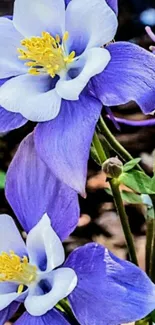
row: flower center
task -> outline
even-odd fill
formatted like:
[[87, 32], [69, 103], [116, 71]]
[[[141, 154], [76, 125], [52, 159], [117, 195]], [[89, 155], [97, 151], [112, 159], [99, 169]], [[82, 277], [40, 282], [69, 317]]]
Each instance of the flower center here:
[[0, 258], [0, 282], [4, 282], [6, 281], [18, 283], [19, 285], [18, 289], [18, 293], [20, 293], [23, 291], [25, 284], [26, 286], [28, 285], [35, 281], [37, 274], [37, 267], [32, 265], [28, 263], [28, 259], [25, 255], [22, 259], [12, 251], [8, 254], [4, 252], [1, 253]]
[[24, 64], [29, 67], [29, 73], [33, 75], [39, 75], [42, 73], [48, 73], [53, 79], [57, 74], [59, 75], [62, 70], [66, 69], [68, 64], [72, 63], [75, 57], [75, 53], [73, 50], [68, 56], [66, 52], [66, 48], [65, 44], [69, 36], [68, 31], [63, 34], [62, 42], [58, 34], [55, 38], [47, 32], [42, 32], [42, 37], [33, 37], [29, 39], [25, 39], [21, 41], [21, 45], [26, 49], [17, 49], [20, 54], [19, 59], [28, 61]]

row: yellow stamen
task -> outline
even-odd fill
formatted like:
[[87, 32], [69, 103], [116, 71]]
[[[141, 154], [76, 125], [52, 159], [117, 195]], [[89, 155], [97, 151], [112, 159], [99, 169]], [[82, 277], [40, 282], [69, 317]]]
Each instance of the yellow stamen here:
[[11, 250], [9, 254], [4, 252], [1, 253], [0, 258], [0, 282], [6, 282], [4, 281], [14, 282], [18, 284], [19, 284], [18, 291], [19, 294], [23, 291], [25, 284], [26, 286], [28, 285], [35, 281], [37, 276], [37, 267], [33, 265], [29, 264], [28, 259], [25, 255], [22, 259], [12, 251]]
[[20, 286], [19, 284], [18, 291], [16, 291], [20, 294], [23, 292], [24, 286], [22, 283]]
[[42, 32], [41, 37], [33, 37], [29, 39], [25, 39], [21, 41], [21, 45], [26, 49], [17, 49], [20, 55], [19, 59], [27, 61], [25, 63], [26, 66], [30, 67], [29, 73], [33, 75], [39, 75], [42, 73], [48, 74], [53, 78], [63, 70], [68, 66], [66, 65], [72, 63], [75, 57], [75, 53], [73, 50], [68, 56], [66, 53], [65, 43], [69, 37], [69, 33], [65, 32], [62, 39], [62, 45], [61, 40], [59, 35], [56, 35], [56, 37], [51, 36], [48, 32]]
[[69, 33], [66, 31], [63, 36], [63, 41], [67, 41], [69, 37]]

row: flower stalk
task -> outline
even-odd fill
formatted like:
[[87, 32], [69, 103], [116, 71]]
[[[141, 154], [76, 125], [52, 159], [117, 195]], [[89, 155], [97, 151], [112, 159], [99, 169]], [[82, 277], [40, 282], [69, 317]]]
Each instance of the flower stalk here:
[[[130, 228], [130, 226], [128, 220], [123, 203], [119, 187], [119, 183], [118, 179], [114, 178], [110, 180], [109, 181], [110, 185], [114, 199], [114, 202], [119, 215], [126, 240], [127, 245], [130, 257], [130, 260], [136, 265], [138, 265], [138, 263], [132, 235]], [[99, 138], [96, 132], [95, 133], [93, 141], [93, 144], [99, 156], [101, 161], [106, 161], [108, 157], [107, 156], [102, 146]]]
[[150, 268], [149, 275], [152, 281], [155, 283], [155, 219], [152, 219], [152, 247], [150, 259]]
[[152, 270], [153, 254], [153, 244], [154, 240], [155, 226], [155, 220], [150, 218], [148, 218], [147, 220], [147, 224], [146, 241], [146, 256], [145, 261], [146, 269], [146, 273], [151, 277]]
[[[103, 116], [100, 116], [99, 125], [101, 131], [104, 136], [109, 144], [116, 153], [126, 162], [127, 162], [133, 159], [132, 155], [118, 142], [109, 129], [106, 124], [102, 117]], [[142, 169], [138, 164], [137, 166], [140, 171], [142, 171]]]
[[113, 195], [114, 200], [117, 211], [120, 217], [121, 222], [122, 226], [125, 236], [127, 244], [130, 257], [131, 261], [136, 265], [138, 265], [138, 263], [134, 245], [132, 234], [130, 228], [130, 227], [126, 213], [123, 203], [119, 187], [119, 183], [117, 179], [113, 179], [109, 181]]
[[94, 133], [93, 142], [94, 148], [95, 148], [97, 153], [99, 157], [101, 162], [104, 163], [107, 159], [107, 157], [104, 150], [103, 149], [102, 145], [96, 132]]

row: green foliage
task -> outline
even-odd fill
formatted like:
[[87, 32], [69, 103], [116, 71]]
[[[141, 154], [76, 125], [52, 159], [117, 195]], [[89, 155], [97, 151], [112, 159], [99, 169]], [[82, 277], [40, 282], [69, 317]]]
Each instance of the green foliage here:
[[0, 172], [0, 189], [3, 189], [5, 184], [5, 173], [1, 171]]
[[102, 162], [94, 146], [92, 144], [91, 149], [91, 156], [92, 158], [96, 163], [97, 164], [100, 166], [102, 165]]
[[151, 190], [154, 191], [155, 191], [155, 175], [154, 175], [151, 180]]
[[155, 183], [153, 183], [151, 178], [144, 173], [140, 171], [136, 170], [132, 170], [127, 173], [126, 172], [121, 174], [121, 175], [119, 178], [120, 183], [125, 185], [136, 192], [142, 194], [155, 194]]
[[123, 171], [126, 172], [134, 168], [141, 160], [141, 158], [136, 158], [134, 159], [133, 159], [126, 163], [123, 167]]
[[0, 189], [3, 189], [5, 185], [5, 180], [6, 174], [2, 171], [0, 171]]
[[131, 204], [143, 204], [143, 202], [141, 196], [137, 194], [132, 192], [122, 191], [121, 194], [123, 201], [124, 201]]

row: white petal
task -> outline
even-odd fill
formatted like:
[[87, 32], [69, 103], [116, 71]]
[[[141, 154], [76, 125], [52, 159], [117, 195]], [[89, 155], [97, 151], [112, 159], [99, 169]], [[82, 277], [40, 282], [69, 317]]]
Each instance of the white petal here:
[[[67, 7], [66, 14], [66, 30], [69, 32], [71, 44], [76, 38], [76, 43], [86, 42], [85, 46], [89, 48], [104, 45], [112, 40], [115, 36], [118, 24], [116, 15], [113, 11], [107, 4], [105, 0], [83, 0], [81, 1], [77, 0], [72, 0]], [[81, 37], [84, 39], [81, 41]]]
[[78, 69], [78, 65], [80, 67], [81, 71], [77, 77], [73, 79], [67, 80], [60, 79], [57, 83], [56, 85], [56, 89], [59, 95], [60, 96], [64, 99], [69, 100], [75, 100], [79, 99], [80, 94], [87, 84], [89, 82], [90, 78], [103, 71], [109, 62], [111, 57], [109, 51], [105, 49], [101, 48], [94, 48], [86, 51], [73, 66], [73, 69]]
[[35, 227], [30, 231], [27, 237], [27, 247], [29, 255], [30, 263], [35, 264], [40, 268], [44, 270], [46, 269], [47, 272], [52, 270], [60, 265], [64, 262], [65, 255], [64, 254], [64, 249], [61, 242], [59, 238], [53, 229], [52, 229], [49, 217], [45, 214]]
[[1, 281], [0, 286], [0, 311], [7, 307], [8, 306], [20, 296], [21, 295], [17, 293], [17, 289], [18, 285], [11, 283], [6, 282], [2, 283]]
[[69, 268], [61, 268], [52, 272], [51, 279], [51, 290], [46, 294], [38, 296], [39, 295], [33, 295], [33, 291], [31, 294], [31, 289], [28, 296], [25, 301], [25, 306], [27, 310], [31, 315], [36, 316], [40, 316], [44, 314], [48, 311], [52, 309], [60, 300], [66, 297], [73, 291], [77, 284], [77, 277], [75, 271]]
[[0, 254], [3, 252], [9, 253], [10, 251], [11, 250], [12, 250], [18, 255], [22, 256], [26, 254], [27, 254], [26, 246], [13, 220], [9, 215], [3, 214], [1, 215], [0, 216]]
[[57, 34], [61, 35], [64, 31], [65, 21], [65, 5], [64, 0], [15, 0], [14, 9], [13, 20], [14, 24], [18, 31], [24, 35], [25, 37], [40, 36], [43, 31], [47, 31], [54, 35]]
[[22, 61], [18, 58], [19, 54], [16, 49], [21, 46], [20, 42], [23, 38], [23, 37], [15, 28], [12, 21], [6, 18], [1, 17], [0, 20], [0, 78], [7, 78], [9, 77], [18, 75], [26, 72], [27, 68], [24, 65]]
[[25, 299], [28, 293], [28, 290], [27, 290], [20, 294], [17, 292], [18, 288], [18, 284], [17, 284], [10, 282], [0, 282], [0, 311], [7, 307], [8, 306], [14, 301], [23, 302]]
[[50, 120], [54, 118], [58, 115], [60, 108], [61, 103], [61, 99], [58, 95], [55, 89], [50, 90], [51, 83], [52, 79], [47, 76], [32, 76], [28, 74], [16, 77], [9, 80], [4, 84], [0, 88], [0, 105], [9, 111], [19, 113], [29, 120], [36, 122], [41, 122]]

